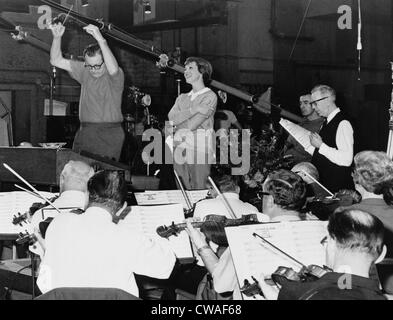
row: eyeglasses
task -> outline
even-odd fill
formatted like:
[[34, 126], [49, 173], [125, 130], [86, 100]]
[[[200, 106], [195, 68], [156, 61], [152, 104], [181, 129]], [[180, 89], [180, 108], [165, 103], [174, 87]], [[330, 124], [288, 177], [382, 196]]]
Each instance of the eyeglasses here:
[[320, 242], [321, 245], [324, 246], [327, 244], [328, 240], [328, 236], [325, 236]]
[[316, 100], [310, 101], [311, 106], [312, 105], [315, 105], [319, 102], [328, 98], [332, 96], [327, 96]]
[[101, 69], [101, 68], [104, 63], [104, 61], [100, 64], [94, 65], [92, 66], [85, 63], [84, 66], [90, 70], [97, 70]]

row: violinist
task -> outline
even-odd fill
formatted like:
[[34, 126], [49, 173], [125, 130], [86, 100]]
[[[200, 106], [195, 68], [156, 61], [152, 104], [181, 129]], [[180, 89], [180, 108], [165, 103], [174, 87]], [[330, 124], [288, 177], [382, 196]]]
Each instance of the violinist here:
[[330, 216], [327, 228], [328, 235], [321, 241], [321, 245], [325, 246], [326, 254], [326, 265], [334, 272], [329, 272], [313, 282], [300, 282], [284, 281], [280, 291], [275, 287], [268, 285], [262, 276], [259, 284], [265, 298], [269, 300], [380, 300], [387, 300], [379, 288], [379, 282], [369, 279], [369, 273], [372, 263], [377, 263], [383, 259], [387, 249], [383, 244], [384, 228], [382, 222], [377, 218], [366, 212], [358, 210], [343, 209], [337, 211]]
[[120, 289], [138, 297], [139, 291], [135, 280], [134, 273], [158, 279], [167, 279], [172, 271], [176, 258], [167, 241], [157, 241], [136, 231], [130, 231], [129, 225], [122, 223], [115, 224], [111, 219], [127, 208], [127, 186], [123, 177], [117, 171], [99, 171], [88, 181], [89, 201], [87, 210], [82, 214], [78, 215], [71, 212], [66, 212], [57, 216], [49, 226], [46, 235], [46, 251], [40, 267], [37, 283], [43, 294], [55, 288], [66, 287], [114, 288]]
[[[385, 229], [385, 242], [388, 250], [387, 255], [388, 259], [393, 257], [393, 199], [392, 195], [393, 185], [393, 162], [385, 152], [373, 151], [364, 151], [357, 154], [354, 159], [354, 168], [352, 175], [355, 185], [356, 190], [361, 194], [362, 198], [360, 203], [352, 205], [348, 208], [354, 209], [363, 210], [372, 214], [377, 217], [383, 222]], [[393, 280], [384, 284], [384, 290], [390, 294], [393, 294]]]
[[[226, 199], [233, 210], [237, 218], [243, 217], [241, 215], [253, 214], [257, 214], [259, 222], [265, 222], [269, 219], [266, 216], [259, 213], [256, 207], [239, 199], [240, 190], [239, 183], [239, 177], [237, 176], [231, 175], [231, 170], [230, 166], [218, 165], [212, 167], [211, 174], [210, 176], [222, 194]], [[194, 212], [194, 218], [199, 219], [203, 221], [206, 216], [210, 214], [221, 215], [225, 216], [228, 218], [232, 218], [222, 200], [209, 182], [207, 182], [207, 186], [209, 189], [209, 193], [212, 199], [203, 200], [197, 203]]]
[[[267, 179], [263, 187], [264, 189], [263, 206], [264, 212], [271, 221], [292, 221], [301, 220], [299, 211], [304, 205], [306, 198], [306, 189], [305, 184], [299, 175], [287, 170], [280, 170], [270, 174]], [[238, 300], [242, 299], [231, 254], [229, 248], [218, 253], [219, 246], [212, 241], [202, 233], [193, 227], [188, 220], [186, 229], [193, 243], [196, 247], [198, 253], [212, 278], [214, 290], [219, 294], [225, 294], [229, 292], [233, 292], [233, 299]], [[264, 222], [270, 222], [266, 218]]]
[[306, 201], [306, 184], [298, 174], [284, 169], [279, 170], [269, 174], [263, 185], [263, 213], [269, 217], [270, 222], [294, 221], [305, 220], [306, 218], [300, 212]]
[[322, 198], [330, 195], [321, 187], [320, 187], [316, 181], [319, 181], [319, 174], [317, 169], [312, 163], [308, 162], [302, 162], [295, 165], [291, 170], [293, 172], [298, 174], [303, 180], [307, 186], [307, 197], [315, 197]]
[[[88, 202], [87, 182], [94, 174], [94, 169], [85, 163], [80, 161], [69, 161], [64, 167], [60, 176], [60, 196], [52, 203], [58, 208], [74, 208], [85, 209]], [[51, 207], [46, 207], [35, 213], [31, 218], [31, 222], [35, 235], [38, 236], [42, 246], [44, 242], [45, 235], [41, 233], [39, 226], [41, 222], [49, 218], [54, 218], [59, 213]], [[37, 247], [41, 244], [37, 243], [30, 246], [30, 251], [41, 255], [44, 253]], [[46, 211], [44, 214], [42, 210]]]

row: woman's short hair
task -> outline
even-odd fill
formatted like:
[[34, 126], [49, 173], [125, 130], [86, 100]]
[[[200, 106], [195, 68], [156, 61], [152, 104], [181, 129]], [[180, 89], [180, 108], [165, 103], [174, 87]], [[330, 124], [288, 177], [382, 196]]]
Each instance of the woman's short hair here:
[[294, 210], [298, 211], [303, 208], [306, 200], [306, 185], [302, 178], [297, 174], [288, 170], [280, 169], [282, 170], [275, 171], [269, 174], [267, 179], [264, 185], [264, 191], [270, 194], [274, 198], [274, 203], [287, 210]]
[[211, 63], [204, 59], [199, 57], [190, 57], [186, 59], [185, 64], [186, 65], [190, 63], [195, 62], [198, 68], [198, 71], [202, 74], [203, 78], [204, 84], [207, 85], [210, 83], [213, 70]]
[[223, 193], [228, 193], [238, 192], [239, 182], [239, 176], [233, 175], [232, 174], [231, 170], [232, 170], [231, 166], [227, 165], [213, 165], [211, 168], [211, 172], [210, 176], [216, 185], [219, 190]]
[[380, 256], [383, 250], [384, 230], [384, 225], [378, 218], [362, 210], [348, 209], [341, 207], [336, 210], [329, 218], [328, 227], [329, 236], [336, 241], [338, 247], [343, 250], [356, 251], [368, 254], [372, 257], [374, 261]]
[[375, 151], [364, 151], [357, 154], [354, 158], [354, 165], [353, 178], [355, 183], [360, 185], [367, 191], [376, 194], [382, 194], [387, 197], [391, 196], [391, 190], [393, 186], [393, 162], [385, 152]]

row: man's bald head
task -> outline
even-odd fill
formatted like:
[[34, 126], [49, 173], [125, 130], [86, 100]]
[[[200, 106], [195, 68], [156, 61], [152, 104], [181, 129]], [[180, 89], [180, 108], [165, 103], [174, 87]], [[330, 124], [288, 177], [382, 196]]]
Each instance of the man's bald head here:
[[60, 193], [71, 190], [75, 191], [79, 191], [86, 192], [87, 190], [87, 185], [88, 181], [94, 174], [94, 169], [89, 165], [84, 162], [78, 161], [69, 161], [64, 167], [60, 177]]

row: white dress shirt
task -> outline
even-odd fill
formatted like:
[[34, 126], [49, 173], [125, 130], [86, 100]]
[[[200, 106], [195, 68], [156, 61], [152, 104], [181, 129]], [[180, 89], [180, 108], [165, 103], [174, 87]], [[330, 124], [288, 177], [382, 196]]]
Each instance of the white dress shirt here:
[[135, 273], [161, 279], [169, 278], [174, 266], [176, 258], [166, 239], [154, 241], [122, 224], [116, 224], [112, 222], [112, 217], [106, 210], [96, 207], [91, 207], [84, 213], [80, 215], [65, 213], [56, 217], [48, 228], [46, 235], [46, 242], [47, 248], [40, 269], [37, 284], [43, 293], [55, 288], [64, 287], [118, 288], [138, 297], [139, 291], [134, 277]]
[[[208, 215], [212, 214], [217, 215], [221, 215], [225, 216], [230, 219], [232, 218], [225, 205], [218, 195], [218, 198], [204, 200], [196, 204], [193, 217], [202, 220]], [[233, 210], [237, 218], [241, 218], [243, 214], [244, 215], [252, 214], [256, 214], [259, 222], [269, 222], [269, 217], [264, 214], [260, 213], [256, 207], [248, 203], [244, 202], [239, 199], [239, 194], [233, 192], [233, 193], [228, 192], [223, 194]]]
[[[353, 146], [354, 144], [353, 129], [349, 121], [345, 120], [341, 121], [337, 129], [336, 136], [336, 141], [337, 149], [329, 146], [324, 143], [323, 142], [319, 150], [319, 153], [324, 156], [328, 159], [333, 163], [340, 166], [345, 166], [347, 167], [351, 165], [353, 160]], [[327, 118], [327, 124], [340, 112], [340, 108], [336, 108]]]

